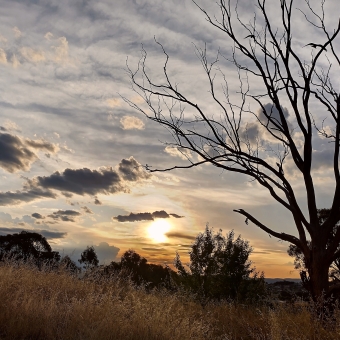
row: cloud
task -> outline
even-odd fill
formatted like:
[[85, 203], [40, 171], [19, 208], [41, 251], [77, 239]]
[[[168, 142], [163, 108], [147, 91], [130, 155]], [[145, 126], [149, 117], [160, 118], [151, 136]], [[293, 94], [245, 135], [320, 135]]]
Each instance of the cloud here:
[[126, 216], [120, 215], [112, 218], [116, 220], [119, 222], [126, 222], [145, 221], [153, 221], [154, 219], [151, 213], [139, 213], [135, 214], [133, 213], [129, 213], [131, 214]]
[[42, 235], [48, 239], [56, 239], [65, 238], [67, 234], [66, 232], [53, 231], [47, 230], [32, 230], [20, 228], [6, 228], [0, 227], [0, 235], [5, 235], [10, 234], [19, 233], [24, 230], [29, 232], [33, 232], [38, 233]]
[[166, 250], [165, 248], [154, 248], [144, 247], [146, 248], [142, 248], [142, 250], [151, 251], [159, 252], [163, 251], [167, 251]]
[[171, 215], [173, 217], [178, 218], [182, 218], [185, 216], [181, 216], [177, 214], [171, 213], [172, 214], [168, 214]]
[[[263, 110], [259, 108], [258, 115], [258, 119], [265, 125], [269, 124], [267, 126], [271, 129], [276, 129], [272, 122], [276, 123], [277, 125], [282, 126], [282, 122], [280, 116], [279, 110], [272, 104], [268, 103], [264, 105], [264, 109], [266, 113], [270, 118], [270, 120], [267, 118]], [[288, 108], [285, 108], [281, 107], [282, 110], [285, 118], [288, 123], [289, 113], [287, 109]], [[290, 129], [293, 127], [288, 124]]]
[[116, 260], [116, 258], [120, 249], [120, 248], [113, 246], [115, 245], [110, 246], [107, 242], [100, 242], [98, 246], [94, 246], [96, 252], [98, 256], [100, 263], [109, 263], [112, 261]]
[[121, 123], [124, 130], [135, 129], [139, 130], [143, 130], [145, 126], [144, 122], [140, 119], [136, 117], [132, 116], [125, 116], [120, 119], [120, 123]]
[[50, 40], [53, 38], [53, 34], [51, 32], [47, 32], [44, 36], [45, 39]]
[[106, 100], [106, 104], [111, 108], [119, 107], [121, 104], [121, 100], [117, 98], [110, 98]]
[[16, 27], [13, 27], [13, 30], [15, 38], [17, 38], [17, 39], [21, 37], [22, 36], [22, 32], [20, 31], [18, 27], [14, 26]]
[[96, 170], [92, 170], [87, 168], [79, 169], [66, 169], [62, 172], [58, 171], [49, 176], [39, 176], [29, 181], [30, 187], [37, 187], [47, 189], [52, 189], [67, 193], [71, 193], [81, 195], [94, 195], [98, 193], [108, 194], [124, 191], [119, 174], [111, 167], [107, 167]]
[[82, 214], [78, 212], [73, 210], [57, 210], [59, 211], [55, 212], [47, 216], [55, 220], [59, 220], [67, 222], [75, 222], [75, 217], [77, 217], [81, 215]]
[[23, 202], [30, 202], [36, 199], [47, 198], [54, 198], [52, 199], [58, 198], [56, 194], [49, 190], [43, 190], [39, 188], [33, 188], [26, 190], [25, 187], [23, 191], [9, 192], [11, 191], [4, 192], [0, 192], [0, 206], [15, 205], [19, 204]]
[[178, 157], [182, 159], [183, 160], [187, 160], [191, 155], [189, 150], [179, 147], [171, 146], [166, 146], [164, 150], [167, 153], [171, 156], [174, 157]]
[[13, 54], [11, 58], [12, 67], [16, 69], [17, 68], [21, 65], [20, 62], [15, 54]]
[[93, 214], [93, 211], [89, 208], [85, 206], [82, 206], [84, 207], [80, 207], [84, 210], [84, 212], [89, 214]]
[[[66, 169], [62, 172], [58, 171], [49, 176], [39, 176], [27, 180], [23, 187], [23, 191], [9, 192], [0, 192], [0, 205], [11, 205], [18, 204], [22, 202], [29, 202], [36, 199], [47, 198], [57, 198], [55, 191], [59, 191], [63, 196], [70, 197], [74, 194], [94, 196], [99, 193], [107, 195], [114, 194], [120, 192], [129, 192], [129, 186], [130, 182], [138, 183], [151, 177], [132, 156], [128, 159], [123, 159], [118, 166], [118, 171], [111, 167], [104, 167], [97, 170], [92, 170], [87, 168], [79, 169]], [[0, 152], [0, 167], [1, 165], [1, 150]], [[1, 136], [0, 138], [0, 148], [1, 146]], [[101, 202], [96, 198], [97, 202]]]
[[169, 238], [173, 238], [189, 240], [195, 240], [196, 238], [197, 237], [193, 236], [179, 232], [171, 232], [171, 231], [164, 234]]
[[95, 196], [94, 204], [97, 205], [102, 205], [102, 202], [96, 197]]
[[248, 142], [248, 141], [254, 144], [259, 140], [260, 133], [259, 128], [259, 123], [253, 122], [249, 123], [247, 123], [247, 124], [244, 128], [242, 127], [240, 128], [239, 133], [240, 138], [244, 141]]
[[45, 217], [38, 213], [33, 213], [31, 216], [37, 219], [44, 219]]
[[20, 50], [21, 55], [22, 55], [27, 61], [36, 63], [37, 62], [45, 61], [46, 57], [45, 58], [45, 54], [43, 51], [35, 50], [29, 47], [22, 47]]
[[138, 163], [132, 156], [128, 159], [122, 159], [122, 160], [119, 165], [119, 170], [122, 175], [123, 179], [127, 181], [136, 181], [143, 180], [151, 178], [151, 174], [144, 170], [140, 163]]
[[72, 193], [80, 195], [94, 195], [101, 193], [106, 195], [119, 192], [126, 192], [128, 189], [122, 178], [126, 181], [137, 182], [151, 177], [132, 156], [128, 159], [123, 159], [119, 165], [119, 172], [123, 175], [121, 176], [113, 167], [104, 167], [97, 170], [91, 170], [87, 168], [79, 169], [66, 169], [62, 172], [56, 172], [49, 176], [40, 176], [28, 181], [29, 185], [33, 187], [58, 190], [67, 193]]
[[30, 167], [33, 162], [38, 159], [38, 158], [34, 151], [37, 150], [37, 151], [44, 150], [54, 153], [58, 151], [58, 146], [43, 140], [38, 140], [24, 139], [12, 134], [6, 133], [0, 133], [0, 167], [11, 173], [18, 171], [27, 171]]
[[5, 51], [1, 48], [0, 49], [0, 63], [6, 64], [7, 62], [7, 56]]
[[131, 213], [128, 215], [119, 215], [115, 217], [113, 217], [113, 219], [118, 221], [119, 222], [127, 222], [146, 221], [152, 221], [156, 218], [163, 218], [163, 219], [171, 217], [169, 216], [174, 216], [175, 218], [179, 218], [183, 217], [176, 214], [168, 214], [166, 211], [162, 210], [160, 211], [156, 211], [152, 213], [147, 212], [145, 213]]
[[57, 43], [59, 43], [55, 46], [51, 46], [54, 51], [54, 60], [59, 63], [62, 62], [64, 62], [68, 60], [68, 42], [66, 38], [67, 37], [61, 37], [57, 39]]

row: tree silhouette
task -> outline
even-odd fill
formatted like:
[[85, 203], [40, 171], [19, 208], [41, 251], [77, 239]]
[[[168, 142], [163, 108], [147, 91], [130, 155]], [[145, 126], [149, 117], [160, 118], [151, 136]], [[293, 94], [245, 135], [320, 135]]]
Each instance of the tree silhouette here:
[[[294, 257], [294, 268], [300, 271], [301, 280], [306, 288], [308, 289], [310, 278], [308, 272], [306, 261], [304, 255], [300, 249], [294, 245], [289, 245], [287, 252], [289, 256]], [[329, 277], [335, 282], [340, 282], [340, 254], [339, 257], [334, 260], [329, 269]], [[319, 223], [323, 224], [328, 217], [330, 213], [330, 209], [318, 209], [318, 213]], [[333, 233], [329, 235], [330, 238], [327, 244], [331, 244], [336, 233], [340, 225], [340, 220], [334, 225]], [[331, 290], [333, 294], [338, 287], [333, 285], [335, 287]], [[308, 246], [311, 247], [311, 242], [308, 242]], [[339, 244], [338, 250], [340, 250], [340, 246]]]
[[[231, 54], [222, 56], [221, 52], [211, 61], [206, 50], [197, 48], [196, 53], [200, 60], [207, 77], [208, 90], [211, 96], [209, 102], [205, 98], [191, 98], [180, 90], [179, 85], [172, 79], [169, 70], [169, 56], [162, 45], [156, 41], [165, 54], [165, 63], [162, 69], [163, 77], [151, 77], [151, 71], [147, 64], [147, 53], [144, 48], [137, 70], [133, 70], [127, 65], [133, 88], [145, 101], [145, 107], [124, 98], [131, 106], [168, 130], [174, 139], [166, 145], [174, 147], [187, 158], [187, 164], [160, 169], [147, 166], [150, 171], [167, 171], [180, 168], [191, 168], [207, 163], [227, 171], [243, 174], [255, 181], [279, 204], [290, 214], [297, 230], [297, 235], [275, 230], [275, 226], [267, 225], [252, 213], [241, 209], [233, 210], [246, 218], [246, 224], [251, 223], [273, 237], [293, 244], [303, 253], [309, 277], [310, 291], [315, 301], [330, 293], [328, 278], [329, 267], [339, 257], [340, 229], [338, 229], [329, 244], [330, 236], [340, 218], [340, 178], [339, 163], [340, 141], [340, 97], [337, 89], [332, 85], [337, 83], [340, 60], [335, 42], [340, 30], [340, 23], [332, 30], [326, 30], [324, 0], [316, 11], [308, 0], [304, 2], [305, 10], [297, 10], [296, 16], [300, 14], [319, 39], [318, 45], [293, 37], [300, 30], [292, 18], [295, 13], [294, 0], [277, 0], [276, 15], [269, 11], [265, 0], [257, 0], [256, 14], [249, 20], [243, 21], [239, 14], [236, 0], [217, 0], [219, 13], [211, 14], [194, 1], [207, 20], [216, 30], [225, 35], [225, 40], [231, 47]], [[334, 173], [334, 190], [330, 194], [331, 206], [329, 215], [321, 225], [318, 218], [316, 187], [312, 171], [314, 163], [313, 150], [317, 149], [317, 133], [329, 139], [332, 154], [327, 163]], [[230, 61], [235, 67], [239, 83], [239, 101], [232, 101], [227, 75], [222, 72], [223, 63], [219, 66], [220, 59]], [[295, 176], [305, 191], [305, 202], [298, 201], [293, 181]], [[330, 129], [318, 122], [328, 116]], [[310, 51], [310, 58], [306, 61], [306, 51]], [[201, 99], [203, 104], [196, 104]]]
[[[199, 234], [192, 245], [189, 253], [190, 257], [190, 262], [188, 265], [188, 271], [186, 271], [177, 252], [174, 264], [181, 276], [184, 277], [186, 282], [189, 282], [189, 286], [199, 293], [202, 298], [232, 298], [247, 299], [246, 286], [255, 282], [257, 278], [257, 274], [249, 259], [252, 249], [248, 241], [244, 240], [239, 235], [236, 239], [233, 230], [224, 237], [221, 230], [215, 234], [207, 225], [204, 232]], [[251, 274], [255, 274], [255, 281], [251, 279]], [[261, 284], [264, 285], [263, 278]], [[263, 292], [258, 291], [259, 295]]]
[[68, 272], [72, 274], [76, 274], [78, 273], [80, 269], [72, 259], [67, 255], [60, 260], [59, 267], [60, 268], [67, 271]]
[[9, 258], [16, 260], [21, 260], [26, 261], [30, 259], [34, 260], [37, 264], [39, 264], [50, 262], [56, 262], [60, 260], [60, 253], [52, 251], [51, 247], [45, 237], [40, 234], [33, 232], [23, 231], [15, 234], [9, 234], [4, 236], [0, 236], [0, 259]]
[[81, 257], [78, 261], [80, 264], [84, 264], [86, 269], [92, 268], [98, 266], [99, 262], [96, 252], [93, 246], [87, 246], [87, 248], [82, 252]]

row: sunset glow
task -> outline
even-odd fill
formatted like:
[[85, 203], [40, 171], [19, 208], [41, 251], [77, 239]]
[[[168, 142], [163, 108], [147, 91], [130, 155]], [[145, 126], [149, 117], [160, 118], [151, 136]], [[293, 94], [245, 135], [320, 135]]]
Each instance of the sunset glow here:
[[164, 242], [167, 240], [166, 233], [170, 230], [171, 226], [169, 222], [166, 220], [159, 219], [155, 221], [148, 227], [148, 236], [156, 242]]

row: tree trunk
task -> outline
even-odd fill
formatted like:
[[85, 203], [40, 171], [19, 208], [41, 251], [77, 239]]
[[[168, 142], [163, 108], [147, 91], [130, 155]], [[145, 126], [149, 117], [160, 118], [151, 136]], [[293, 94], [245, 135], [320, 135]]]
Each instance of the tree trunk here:
[[316, 302], [323, 298], [327, 296], [328, 291], [329, 287], [328, 276], [328, 272], [329, 268], [322, 257], [322, 253], [316, 254], [314, 252], [310, 267], [309, 273], [310, 279], [309, 281], [310, 285], [310, 290], [313, 300]]

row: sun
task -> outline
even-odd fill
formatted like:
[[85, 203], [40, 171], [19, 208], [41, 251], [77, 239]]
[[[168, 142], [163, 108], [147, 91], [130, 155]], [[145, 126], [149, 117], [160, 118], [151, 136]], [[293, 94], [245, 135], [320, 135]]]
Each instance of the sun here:
[[167, 238], [165, 234], [170, 230], [171, 226], [169, 222], [168, 221], [159, 219], [159, 220], [154, 221], [148, 228], [147, 233], [148, 231], [148, 236], [157, 242], [164, 242], [168, 239]]

